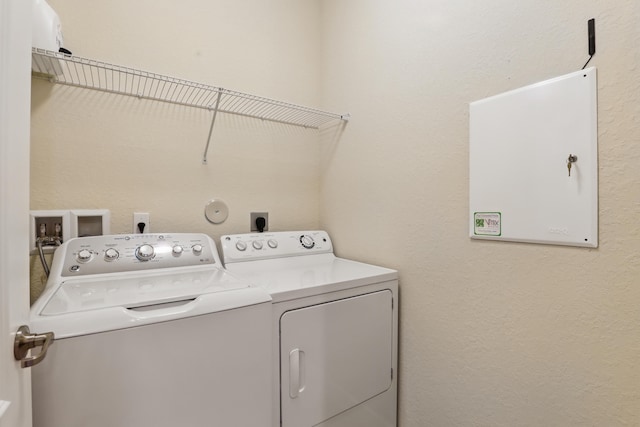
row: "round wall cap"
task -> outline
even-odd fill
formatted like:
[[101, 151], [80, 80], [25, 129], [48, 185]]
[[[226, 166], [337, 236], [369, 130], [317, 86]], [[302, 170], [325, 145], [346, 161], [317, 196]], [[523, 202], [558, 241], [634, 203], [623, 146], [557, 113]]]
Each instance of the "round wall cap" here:
[[214, 224], [218, 224], [222, 223], [227, 219], [229, 211], [227, 206], [225, 202], [221, 200], [214, 199], [209, 201], [205, 207], [205, 216], [208, 221]]

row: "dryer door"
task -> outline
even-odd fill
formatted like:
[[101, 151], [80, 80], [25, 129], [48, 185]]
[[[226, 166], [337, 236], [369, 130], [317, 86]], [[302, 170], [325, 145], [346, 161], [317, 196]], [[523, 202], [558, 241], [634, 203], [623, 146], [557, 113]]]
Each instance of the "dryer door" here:
[[387, 390], [392, 384], [392, 342], [393, 338], [392, 291], [384, 290], [372, 293], [289, 311], [281, 317], [281, 406], [283, 427], [295, 427], [316, 425]]

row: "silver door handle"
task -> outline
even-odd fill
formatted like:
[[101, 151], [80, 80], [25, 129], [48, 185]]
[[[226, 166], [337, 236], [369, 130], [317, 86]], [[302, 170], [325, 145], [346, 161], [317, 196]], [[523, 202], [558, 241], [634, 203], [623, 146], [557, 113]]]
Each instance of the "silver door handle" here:
[[[21, 367], [24, 368], [30, 367], [35, 365], [42, 361], [46, 355], [48, 348], [54, 340], [54, 332], [48, 332], [40, 334], [31, 334], [28, 326], [24, 325], [19, 327], [14, 340], [14, 355], [15, 359], [21, 361]], [[37, 347], [41, 347], [41, 351], [35, 356], [27, 357], [29, 350]]]

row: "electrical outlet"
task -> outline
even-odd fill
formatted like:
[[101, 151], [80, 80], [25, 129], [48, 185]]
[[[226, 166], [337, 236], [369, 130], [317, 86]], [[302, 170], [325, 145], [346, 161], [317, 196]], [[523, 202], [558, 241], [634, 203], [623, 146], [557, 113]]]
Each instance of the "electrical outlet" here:
[[250, 215], [250, 231], [260, 231], [256, 222], [258, 218], [264, 218], [264, 229], [261, 231], [268, 231], [269, 227], [268, 228], [269, 223], [268, 218], [268, 212], [251, 212]]
[[133, 233], [138, 234], [151, 233], [150, 226], [150, 217], [149, 213], [133, 213]]

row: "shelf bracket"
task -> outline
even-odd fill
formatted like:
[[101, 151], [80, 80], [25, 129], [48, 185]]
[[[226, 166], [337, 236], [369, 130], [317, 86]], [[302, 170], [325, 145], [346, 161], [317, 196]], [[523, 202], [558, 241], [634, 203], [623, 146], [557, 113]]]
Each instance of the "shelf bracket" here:
[[219, 89], [216, 99], [215, 105], [213, 108], [213, 115], [206, 144], [203, 156], [203, 160], [202, 163], [206, 165], [207, 163], [207, 156], [211, 140], [213, 130], [215, 122], [222, 93], [222, 89]]

